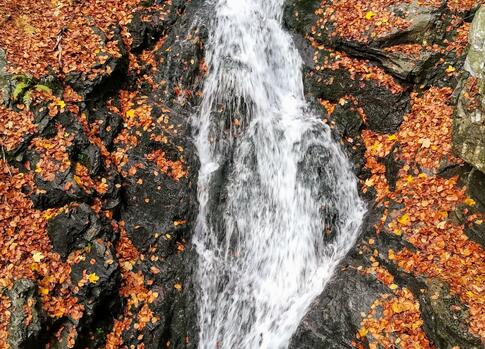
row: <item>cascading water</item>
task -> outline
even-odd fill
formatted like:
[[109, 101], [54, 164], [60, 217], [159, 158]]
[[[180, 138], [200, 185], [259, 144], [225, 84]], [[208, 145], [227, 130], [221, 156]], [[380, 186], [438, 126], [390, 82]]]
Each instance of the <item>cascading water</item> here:
[[225, 348], [229, 349], [286, 348], [290, 338], [313, 299], [321, 292], [336, 266], [355, 242], [365, 210], [358, 194], [356, 182], [347, 159], [332, 138], [329, 129], [308, 110], [304, 97], [301, 69], [302, 61], [290, 37], [283, 29], [281, 23], [284, 0], [214, 0], [214, 16], [206, 56], [209, 69], [199, 113], [194, 119], [195, 138], [201, 163], [199, 178], [199, 197], [200, 209], [194, 241], [198, 254], [197, 285], [199, 316], [199, 347], [204, 349]]

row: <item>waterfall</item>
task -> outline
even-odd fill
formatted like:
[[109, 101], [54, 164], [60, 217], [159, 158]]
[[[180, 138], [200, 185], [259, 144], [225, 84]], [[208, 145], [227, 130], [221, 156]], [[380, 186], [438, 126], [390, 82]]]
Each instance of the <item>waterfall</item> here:
[[198, 254], [196, 278], [198, 307], [199, 349], [232, 349], [285, 348], [313, 299], [319, 295], [338, 264], [356, 241], [365, 209], [358, 195], [357, 183], [348, 160], [332, 137], [329, 129], [307, 106], [303, 93], [302, 61], [289, 34], [285, 32], [281, 24], [284, 0], [212, 0], [213, 16], [206, 56], [209, 69], [204, 88], [203, 100], [194, 121], [194, 137], [201, 163], [198, 187], [200, 209], [193, 241]]

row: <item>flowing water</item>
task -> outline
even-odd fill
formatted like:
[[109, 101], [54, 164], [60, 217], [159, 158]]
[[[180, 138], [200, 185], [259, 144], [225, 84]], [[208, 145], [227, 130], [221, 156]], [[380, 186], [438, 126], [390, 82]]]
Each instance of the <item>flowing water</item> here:
[[214, 0], [210, 5], [214, 8], [206, 59], [209, 69], [200, 110], [194, 119], [195, 137], [201, 164], [198, 184], [200, 209], [194, 241], [198, 254], [198, 266], [196, 278], [199, 314], [199, 349], [230, 349], [285, 348], [313, 299], [320, 294], [335, 268], [355, 242], [365, 210], [357, 191], [357, 186], [348, 161], [339, 146], [334, 141], [329, 130], [307, 106], [303, 93], [302, 62], [290, 36], [284, 30], [281, 24], [284, 0]]

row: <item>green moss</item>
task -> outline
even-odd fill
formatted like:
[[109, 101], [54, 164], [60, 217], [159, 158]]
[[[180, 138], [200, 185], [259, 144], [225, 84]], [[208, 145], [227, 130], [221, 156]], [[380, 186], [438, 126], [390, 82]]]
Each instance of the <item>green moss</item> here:
[[52, 90], [49, 86], [41, 84], [38, 84], [33, 87], [38, 91], [47, 92], [45, 93], [52, 94]]
[[30, 108], [31, 100], [31, 92], [29, 89], [24, 95], [22, 99], [23, 100], [23, 104], [29, 108]]
[[25, 92], [25, 91], [29, 86], [29, 84], [27, 82], [21, 81], [17, 83], [12, 93], [12, 96], [13, 100], [17, 100], [20, 96], [21, 94]]

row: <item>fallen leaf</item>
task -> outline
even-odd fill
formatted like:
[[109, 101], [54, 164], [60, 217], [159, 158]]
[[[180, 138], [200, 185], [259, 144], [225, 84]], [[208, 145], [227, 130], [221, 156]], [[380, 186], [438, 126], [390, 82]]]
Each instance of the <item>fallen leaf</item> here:
[[370, 20], [371, 20], [377, 15], [372, 11], [368, 11], [365, 15], [365, 19]]
[[37, 263], [42, 262], [40, 261], [46, 257], [40, 252], [35, 251], [35, 252], [32, 253], [32, 259]]
[[96, 275], [96, 273], [92, 273], [88, 275], [87, 278], [89, 282], [94, 284], [95, 282], [96, 284], [98, 280], [99, 282], [99, 276]]

